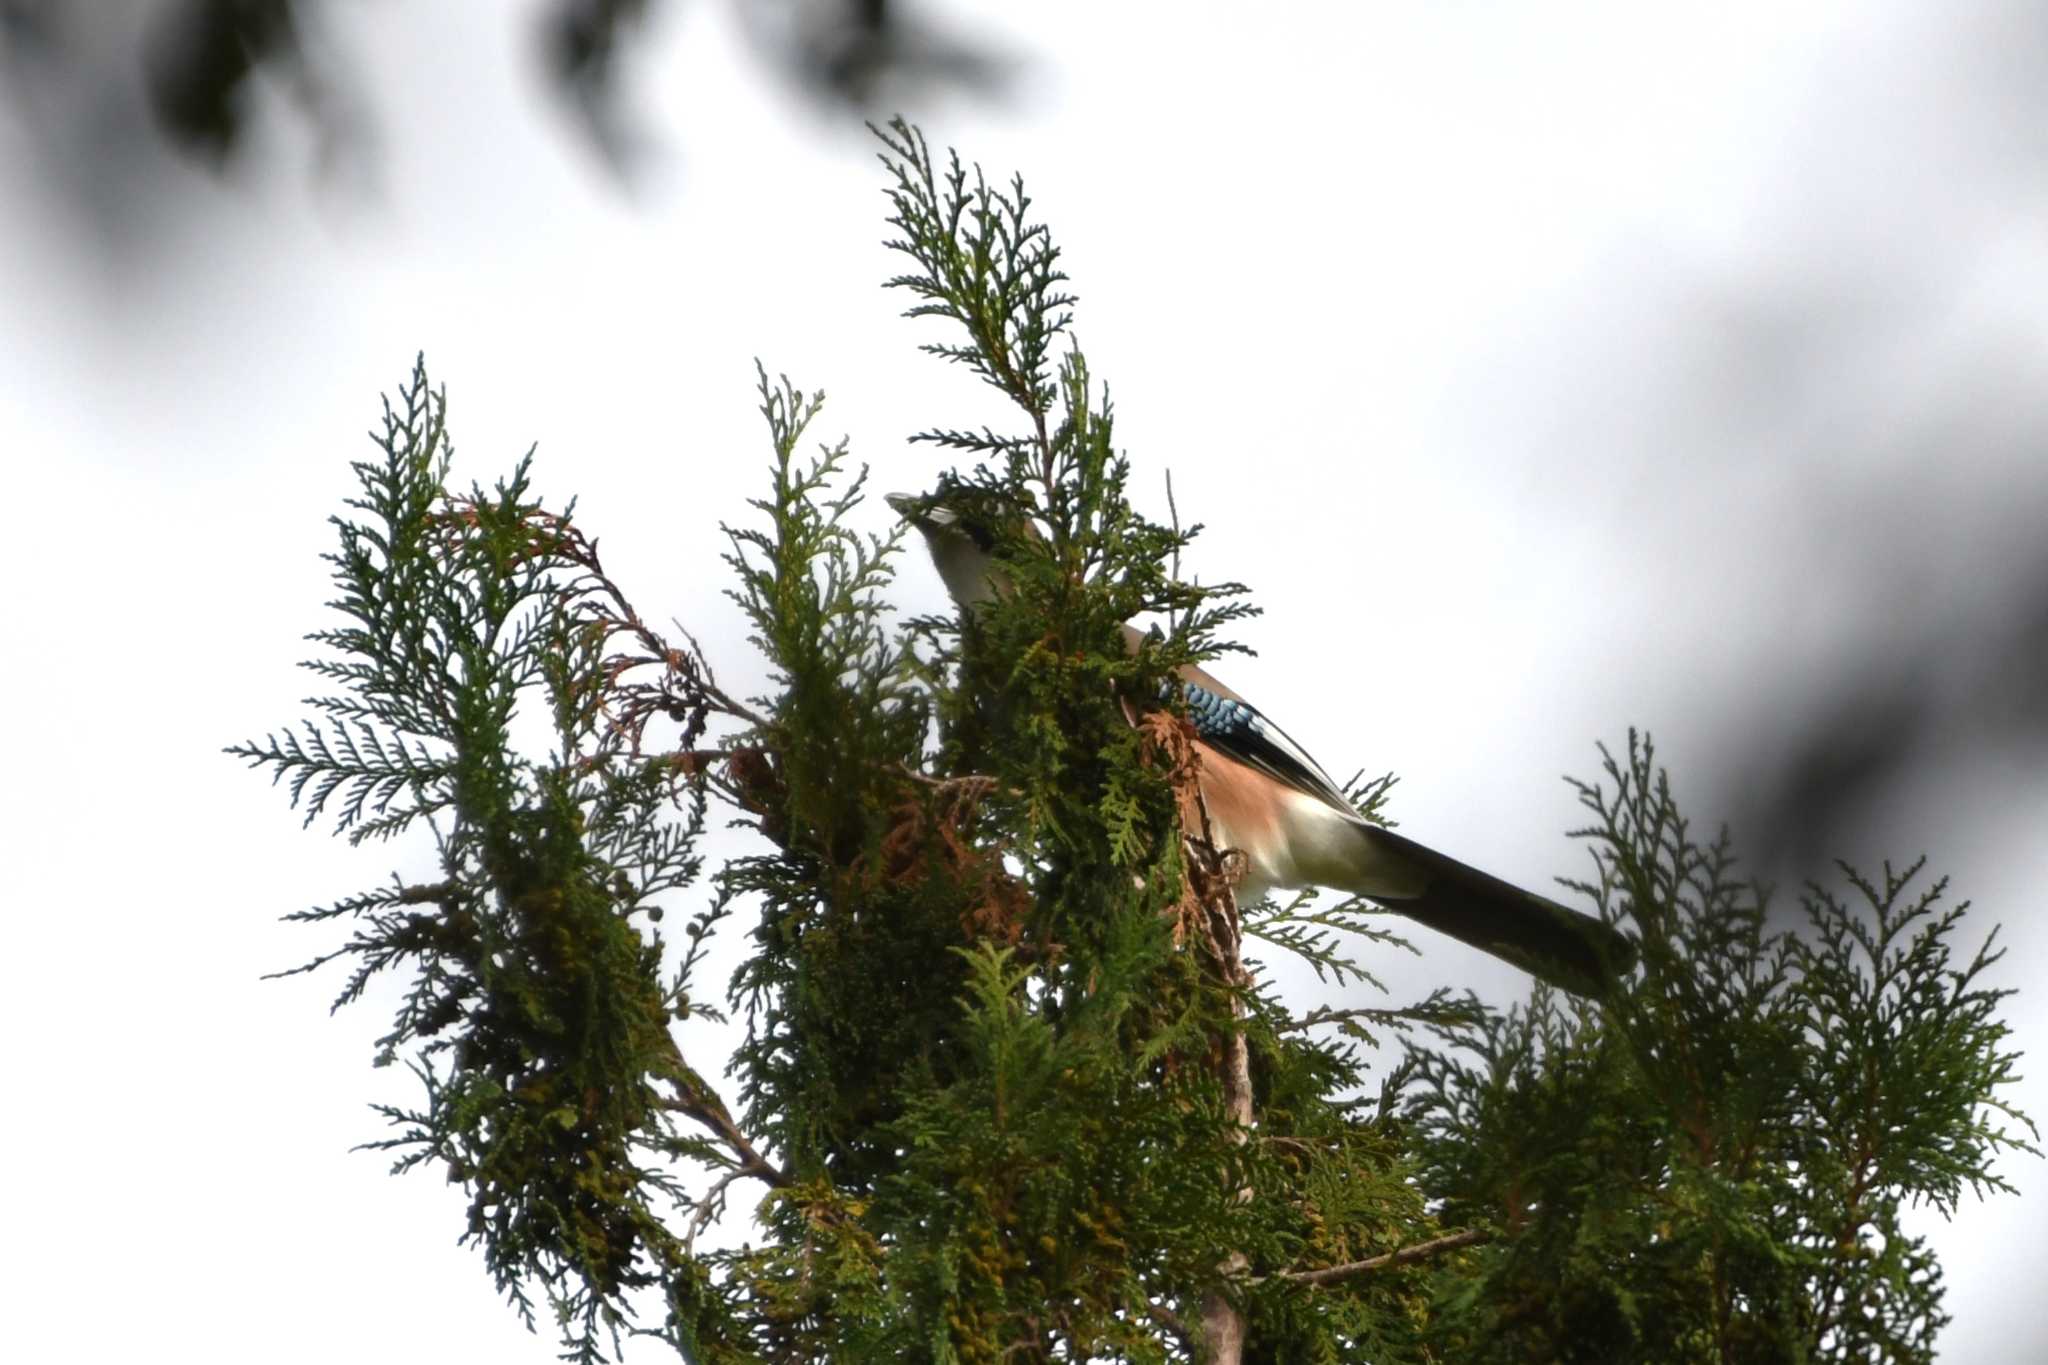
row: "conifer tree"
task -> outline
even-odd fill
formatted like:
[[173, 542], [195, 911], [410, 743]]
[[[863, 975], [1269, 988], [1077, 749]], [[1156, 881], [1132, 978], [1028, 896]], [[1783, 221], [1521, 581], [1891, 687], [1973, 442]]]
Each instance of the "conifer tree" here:
[[[493, 486], [453, 487], [445, 398], [419, 362], [385, 414], [330, 553], [339, 622], [316, 634], [314, 719], [229, 751], [283, 780], [294, 802], [357, 844], [429, 838], [439, 868], [291, 916], [348, 933], [303, 969], [349, 963], [337, 1008], [388, 969], [408, 987], [375, 1061], [404, 1061], [421, 1083], [415, 1107], [382, 1109], [397, 1169], [437, 1169], [469, 1194], [467, 1236], [516, 1310], [561, 1331], [565, 1360], [596, 1360], [643, 1336], [692, 1361], [1928, 1361], [1942, 1321], [1939, 1267], [1898, 1225], [1905, 1205], [2010, 1189], [1991, 1163], [2033, 1130], [2000, 1096], [2013, 1077], [1989, 946], [1957, 958], [1961, 910], [1918, 866], [1807, 889], [1801, 933], [1773, 932], [1726, 839], [1695, 843], [1643, 738], [1582, 788], [1593, 874], [1573, 890], [1641, 943], [1639, 977], [1600, 1003], [1536, 992], [1504, 1015], [1467, 996], [1381, 1001], [1361, 951], [1394, 937], [1367, 902], [1236, 903], [1233, 857], [1207, 840], [1190, 725], [1159, 698], [1175, 666], [1230, 650], [1229, 627], [1253, 610], [1239, 587], [1189, 585], [1173, 570], [1198, 529], [1138, 509], [1108, 400], [1068, 331], [1074, 297], [1020, 181], [993, 186], [899, 121], [880, 134], [909, 313], [943, 328], [924, 348], [996, 388], [1017, 412], [1013, 430], [933, 428], [918, 438], [951, 493], [1015, 511], [1001, 554], [1016, 588], [971, 617], [896, 621], [887, 598], [903, 537], [857, 531], [867, 483], [842, 444], [802, 453], [823, 401], [761, 372], [769, 483], [729, 524], [722, 569], [772, 677], [765, 696], [732, 697], [695, 640], [645, 623], [574, 516], [535, 497], [529, 457]], [[1258, 954], [1299, 956], [1361, 1003], [1303, 1010], [1262, 972]], [[697, 846], [713, 809], [757, 830], [755, 849], [708, 870]], [[734, 1012], [746, 1032], [731, 1058], [696, 1055], [688, 1022]], [[717, 934], [744, 935], [744, 961], [724, 990], [701, 973]], [[515, 744], [520, 713], [549, 720], [544, 752]], [[1390, 778], [1353, 787], [1361, 814], [1377, 819]], [[1133, 652], [1121, 628], [1135, 617], [1159, 623]]]

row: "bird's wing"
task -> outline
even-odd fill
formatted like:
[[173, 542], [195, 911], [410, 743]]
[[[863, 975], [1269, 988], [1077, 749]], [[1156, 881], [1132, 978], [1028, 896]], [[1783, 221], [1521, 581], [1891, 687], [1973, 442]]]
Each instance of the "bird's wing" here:
[[1310, 795], [1355, 818], [1355, 809], [1339, 787], [1302, 747], [1249, 702], [1209, 685], [1205, 677], [1184, 676], [1178, 684], [1199, 737], [1222, 753], [1290, 787]]
[[[1221, 752], [1293, 789], [1309, 794], [1356, 820], [1356, 810], [1341, 788], [1295, 740], [1238, 693], [1197, 665], [1189, 664], [1179, 668], [1178, 687], [1200, 738]], [[1129, 648], [1135, 653], [1147, 636], [1128, 623], [1122, 628]], [[1170, 695], [1174, 682], [1162, 687], [1162, 701]]]

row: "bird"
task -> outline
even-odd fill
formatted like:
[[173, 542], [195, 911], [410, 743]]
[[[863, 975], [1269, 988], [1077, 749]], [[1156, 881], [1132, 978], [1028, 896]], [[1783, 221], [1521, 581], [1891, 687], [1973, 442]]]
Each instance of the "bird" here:
[[[1250, 903], [1272, 891], [1320, 887], [1359, 896], [1503, 960], [1568, 993], [1597, 1000], [1613, 997], [1634, 963], [1636, 949], [1626, 935], [1605, 921], [1538, 895], [1363, 818], [1319, 763], [1259, 708], [1197, 665], [1180, 667], [1177, 684], [1201, 759], [1199, 785], [1215, 846], [1240, 851], [1245, 867], [1236, 895]], [[999, 558], [1005, 510], [998, 500], [945, 483], [932, 494], [888, 493], [884, 501], [921, 535], [951, 598], [963, 612], [973, 612], [1002, 592], [1009, 577]], [[1124, 634], [1134, 650], [1144, 635], [1127, 623]], [[1023, 536], [1036, 534], [1027, 518], [1016, 515]]]

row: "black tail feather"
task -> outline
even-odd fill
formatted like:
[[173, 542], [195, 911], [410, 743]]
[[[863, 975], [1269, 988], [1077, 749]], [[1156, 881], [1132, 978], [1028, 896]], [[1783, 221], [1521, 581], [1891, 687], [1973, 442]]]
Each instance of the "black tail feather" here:
[[1598, 999], [1612, 994], [1635, 962], [1635, 949], [1630, 940], [1609, 924], [1527, 891], [1385, 829], [1369, 826], [1368, 835], [1379, 849], [1406, 859], [1424, 870], [1427, 882], [1421, 894], [1407, 898], [1371, 897], [1387, 908], [1517, 966], [1556, 987], [1581, 996]]

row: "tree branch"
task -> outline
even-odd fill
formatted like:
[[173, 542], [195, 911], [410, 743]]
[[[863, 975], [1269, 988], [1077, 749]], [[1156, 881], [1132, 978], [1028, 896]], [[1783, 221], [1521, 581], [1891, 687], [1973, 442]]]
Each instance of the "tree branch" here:
[[1189, 1329], [1180, 1316], [1163, 1304], [1148, 1300], [1145, 1306], [1147, 1314], [1156, 1324], [1172, 1334], [1184, 1348], [1192, 1345], [1193, 1339]]
[[1492, 1229], [1483, 1227], [1461, 1230], [1367, 1259], [1311, 1270], [1285, 1271], [1271, 1277], [1320, 1287], [1343, 1282], [1454, 1250], [1491, 1241], [1498, 1234]]
[[678, 1050], [676, 1057], [677, 1072], [669, 1077], [677, 1087], [677, 1098], [662, 1102], [663, 1107], [690, 1117], [708, 1129], [738, 1157], [737, 1169], [721, 1181], [722, 1186], [735, 1176], [755, 1176], [774, 1188], [789, 1184], [789, 1174], [761, 1155], [735, 1123], [721, 1100], [683, 1064]]
[[684, 1240], [684, 1252], [686, 1256], [693, 1255], [695, 1238], [711, 1220], [723, 1211], [725, 1191], [733, 1182], [755, 1173], [742, 1164], [733, 1168], [720, 1177], [697, 1203]]
[[[1214, 843], [1207, 808], [1199, 788], [1200, 756], [1186, 722], [1164, 712], [1147, 717], [1146, 731], [1174, 761], [1172, 773], [1185, 852], [1187, 885], [1178, 912], [1183, 923], [1191, 921], [1223, 986], [1232, 992], [1232, 1025], [1218, 1040], [1218, 1072], [1227, 1111], [1236, 1126], [1235, 1141], [1245, 1142], [1253, 1131], [1255, 1112], [1248, 1042], [1242, 1023], [1242, 994], [1253, 982], [1242, 958], [1242, 930], [1229, 862]], [[1204, 1296], [1201, 1305], [1205, 1365], [1238, 1365], [1244, 1356], [1246, 1329], [1244, 1315], [1220, 1287]], [[1218, 1267], [1226, 1281], [1242, 1278], [1249, 1265], [1242, 1252], [1232, 1248]], [[1235, 1196], [1240, 1202], [1252, 1198], [1251, 1189], [1240, 1189]]]

